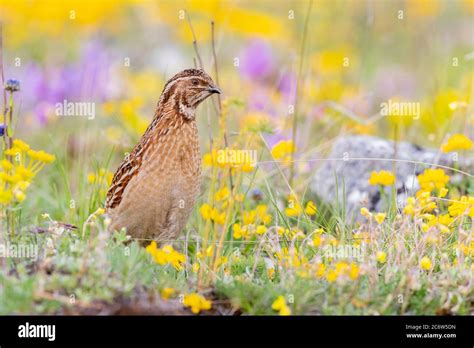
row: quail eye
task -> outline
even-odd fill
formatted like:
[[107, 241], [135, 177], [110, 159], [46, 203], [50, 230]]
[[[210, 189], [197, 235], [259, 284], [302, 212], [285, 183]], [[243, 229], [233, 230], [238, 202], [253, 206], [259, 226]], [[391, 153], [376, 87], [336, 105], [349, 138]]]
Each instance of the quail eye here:
[[200, 83], [199, 82], [197, 79], [193, 79], [192, 82], [193, 85], [196, 86]]

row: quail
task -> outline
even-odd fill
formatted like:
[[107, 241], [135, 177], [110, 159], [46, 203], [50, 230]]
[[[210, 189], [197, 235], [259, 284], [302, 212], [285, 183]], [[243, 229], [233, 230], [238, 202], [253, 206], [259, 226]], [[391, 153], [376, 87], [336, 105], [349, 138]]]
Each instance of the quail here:
[[117, 231], [125, 227], [128, 234], [137, 239], [151, 239], [159, 241], [175, 240], [184, 228], [191, 213], [200, 189], [201, 179], [201, 157], [195, 111], [198, 105], [210, 96], [221, 92], [207, 73], [200, 69], [187, 69], [180, 72], [167, 81], [158, 102], [153, 119], [138, 143], [118, 167], [107, 194], [105, 208], [111, 220], [109, 231]]

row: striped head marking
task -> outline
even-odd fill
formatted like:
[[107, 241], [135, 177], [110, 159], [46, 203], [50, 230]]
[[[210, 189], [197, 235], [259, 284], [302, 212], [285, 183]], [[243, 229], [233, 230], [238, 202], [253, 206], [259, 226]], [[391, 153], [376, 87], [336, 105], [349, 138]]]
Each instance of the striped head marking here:
[[195, 110], [198, 105], [214, 93], [221, 93], [220, 89], [215, 84], [210, 76], [202, 70], [198, 69], [186, 69], [173, 76], [165, 85], [160, 100], [160, 104], [165, 103], [172, 103], [177, 112], [188, 119], [193, 119], [195, 115]]

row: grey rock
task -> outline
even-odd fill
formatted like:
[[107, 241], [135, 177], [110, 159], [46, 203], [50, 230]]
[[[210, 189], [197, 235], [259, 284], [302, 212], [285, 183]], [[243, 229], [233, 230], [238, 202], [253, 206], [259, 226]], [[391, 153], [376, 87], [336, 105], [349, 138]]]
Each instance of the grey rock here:
[[[345, 218], [350, 221], [354, 219], [359, 220], [360, 216], [359, 211], [361, 207], [366, 207], [372, 211], [385, 211], [393, 187], [386, 187], [381, 195], [379, 187], [369, 185], [368, 180], [372, 171], [388, 170], [396, 173], [397, 180], [395, 186], [398, 207], [402, 207], [406, 201], [406, 197], [414, 195], [419, 188], [416, 176], [434, 164], [450, 167], [454, 165], [452, 157], [433, 149], [424, 149], [416, 145], [405, 142], [395, 142], [371, 136], [348, 136], [337, 139], [332, 148], [331, 152], [321, 166], [316, 170], [311, 183], [311, 191], [325, 202], [344, 208], [346, 214]], [[448, 175], [453, 174], [447, 169]]]

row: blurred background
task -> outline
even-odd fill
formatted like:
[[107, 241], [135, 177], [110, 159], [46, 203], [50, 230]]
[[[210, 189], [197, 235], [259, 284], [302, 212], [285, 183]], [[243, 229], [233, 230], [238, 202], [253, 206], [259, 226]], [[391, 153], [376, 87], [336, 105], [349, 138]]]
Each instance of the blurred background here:
[[[227, 121], [228, 133], [231, 140], [256, 125], [265, 125], [265, 140], [269, 146], [291, 137], [293, 113], [296, 105], [299, 126], [296, 141], [299, 156], [303, 158], [327, 152], [333, 139], [343, 134], [368, 134], [408, 141], [437, 149], [448, 135], [457, 132], [472, 134], [473, 120], [472, 98], [473, 92], [474, 33], [473, 28], [474, 2], [470, 0], [418, 0], [396, 1], [375, 0], [313, 1], [311, 10], [309, 1], [146, 1], [48, 1], [3, 0], [0, 6], [0, 19], [3, 24], [3, 57], [5, 78], [20, 79], [21, 91], [15, 94], [15, 134], [35, 147], [50, 152], [58, 158], [42, 177], [34, 198], [25, 202], [33, 212], [40, 213], [46, 208], [57, 218], [64, 219], [64, 203], [81, 199], [85, 186], [94, 182], [94, 175], [104, 176], [108, 180], [125, 152], [129, 151], [150, 122], [157, 101], [166, 80], [182, 69], [194, 66], [196, 62], [191, 23], [204, 67], [215, 79], [215, 62], [213, 57], [211, 21], [215, 22], [215, 46], [222, 96], [236, 105]], [[380, 104], [390, 99], [420, 103], [420, 118], [379, 118]], [[55, 113], [55, 105], [64, 101], [95, 103], [95, 119], [58, 117]], [[200, 133], [205, 153], [209, 132], [217, 132], [219, 126], [212, 103], [208, 101], [198, 112]], [[303, 162], [299, 169], [303, 174], [312, 170]]]

